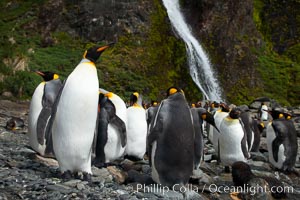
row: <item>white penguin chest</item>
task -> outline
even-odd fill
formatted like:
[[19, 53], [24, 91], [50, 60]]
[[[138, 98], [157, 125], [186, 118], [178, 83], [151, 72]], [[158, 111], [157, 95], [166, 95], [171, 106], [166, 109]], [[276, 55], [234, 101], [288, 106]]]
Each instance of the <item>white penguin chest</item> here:
[[98, 79], [97, 75], [96, 68], [92, 66], [85, 66], [88, 64], [81, 63], [70, 75], [67, 80], [63, 89], [60, 100], [58, 105], [56, 117], [56, 121], [63, 121], [66, 123], [59, 123], [62, 127], [58, 128], [61, 130], [68, 130], [68, 133], [71, 129], [74, 133], [83, 131], [86, 132], [92, 132], [88, 134], [93, 134], [93, 131], [95, 128], [97, 114], [98, 98]]
[[220, 129], [221, 133], [219, 137], [220, 141], [221, 153], [223, 152], [226, 154], [235, 154], [239, 152], [242, 153], [241, 150], [241, 142], [244, 136], [244, 132], [239, 120], [229, 120], [226, 118], [225, 117], [220, 126]]

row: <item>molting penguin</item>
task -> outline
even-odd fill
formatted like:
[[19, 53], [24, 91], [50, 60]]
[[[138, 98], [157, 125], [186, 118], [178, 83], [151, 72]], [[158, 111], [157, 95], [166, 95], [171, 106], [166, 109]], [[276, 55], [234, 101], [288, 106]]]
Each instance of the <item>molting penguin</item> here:
[[95, 46], [85, 51], [83, 58], [66, 80], [62, 89], [59, 100], [57, 102], [55, 117], [53, 122], [52, 131], [53, 145], [56, 157], [59, 164], [60, 170], [66, 178], [70, 178], [71, 173], [83, 172], [83, 179], [89, 180], [92, 174], [91, 167], [91, 162], [92, 146], [96, 124], [99, 93], [99, 83], [95, 63], [105, 49], [109, 48], [109, 44], [101, 47]]
[[146, 113], [145, 109], [142, 106], [142, 100], [141, 95], [140, 95], [136, 92], [130, 95], [130, 107], [127, 108], [127, 144], [125, 152], [127, 153], [125, 154], [135, 160], [136, 159], [143, 159], [146, 149], [147, 128]]
[[162, 101], [152, 122], [151, 129], [147, 139], [148, 150], [151, 168], [152, 168], [152, 179], [156, 182], [170, 187], [176, 184], [183, 185], [187, 183], [193, 171], [193, 167], [194, 163], [193, 159], [194, 155], [194, 127], [190, 109], [183, 93], [183, 91], [178, 88], [172, 87], [167, 90], [168, 97]]
[[126, 129], [127, 118], [126, 111], [126, 105], [124, 101], [117, 95], [113, 93], [100, 88], [99, 91], [99, 98], [98, 121], [96, 135], [96, 157], [94, 160], [93, 164], [98, 167], [102, 167], [119, 158], [123, 156], [127, 140]]
[[269, 160], [272, 165], [278, 169], [285, 171], [292, 171], [295, 164], [298, 150], [297, 137], [295, 126], [291, 120], [287, 120], [282, 112], [274, 109], [270, 112], [274, 120], [268, 124], [267, 129], [267, 134], [266, 136], [269, 155]]
[[219, 151], [221, 163], [223, 163], [225, 167], [225, 170], [228, 171], [228, 167], [226, 166], [231, 166], [234, 162], [239, 161], [246, 161], [249, 157], [250, 159], [250, 155], [248, 151], [247, 141], [247, 137], [242, 123], [239, 119], [239, 118], [241, 111], [240, 109], [236, 107], [231, 110], [228, 116], [223, 119], [220, 125], [219, 146]]
[[44, 71], [46, 72], [40, 71], [35, 72], [42, 77], [43, 77], [44, 81], [39, 84], [35, 90], [31, 100], [29, 112], [28, 127], [29, 143], [32, 148], [42, 156], [53, 156], [53, 153], [51, 139], [51, 132], [47, 131], [47, 127], [52, 111], [52, 107], [59, 92], [62, 86], [61, 80], [60, 80], [58, 75], [52, 72]]

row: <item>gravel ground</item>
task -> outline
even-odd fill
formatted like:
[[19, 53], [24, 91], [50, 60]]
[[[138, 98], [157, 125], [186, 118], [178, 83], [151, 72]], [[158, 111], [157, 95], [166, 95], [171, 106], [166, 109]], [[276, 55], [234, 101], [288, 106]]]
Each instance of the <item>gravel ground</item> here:
[[[151, 170], [147, 161], [134, 162], [127, 160], [119, 161], [119, 167], [115, 166], [100, 169], [93, 166], [92, 168], [93, 174], [91, 183], [77, 179], [67, 180], [60, 179], [57, 160], [52, 159], [47, 159], [39, 156], [28, 147], [27, 128], [27, 122], [29, 102], [13, 102], [5, 100], [0, 100], [0, 200], [23, 199], [95, 199], [199, 199], [233, 199], [234, 197], [227, 191], [216, 190], [216, 188], [233, 187], [231, 175], [223, 172], [223, 166], [218, 165], [216, 162], [210, 159], [213, 149], [209, 143], [205, 147], [206, 157], [207, 161], [202, 163], [200, 173], [198, 177], [194, 177], [189, 185], [184, 189], [180, 188], [179, 191], [162, 187], [158, 188], [156, 184], [147, 182]], [[284, 174], [273, 169], [267, 161], [267, 152], [264, 154], [254, 154], [249, 162], [251, 168], [255, 174], [260, 175], [275, 177], [281, 181], [292, 190], [288, 192], [287, 199], [300, 199], [300, 183], [299, 176], [292, 174]], [[13, 117], [18, 117], [25, 121], [25, 127], [19, 130], [11, 131], [5, 128], [7, 121]], [[299, 152], [296, 165], [296, 169], [299, 173], [300, 165], [299, 156]], [[265, 138], [262, 138], [261, 148], [265, 148]], [[252, 199], [266, 199], [262, 197], [251, 196]], [[299, 137], [297, 142], [300, 144]]]

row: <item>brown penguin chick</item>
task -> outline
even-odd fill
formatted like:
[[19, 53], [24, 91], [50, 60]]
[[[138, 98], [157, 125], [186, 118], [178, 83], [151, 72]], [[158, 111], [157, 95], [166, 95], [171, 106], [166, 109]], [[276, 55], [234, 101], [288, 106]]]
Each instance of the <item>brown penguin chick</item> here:
[[[275, 188], [284, 188], [283, 184], [278, 180], [276, 178], [263, 176], [257, 176], [253, 174], [250, 167], [247, 163], [240, 161], [236, 162], [232, 165], [232, 176], [233, 182], [235, 186], [247, 187], [253, 185], [249, 183], [254, 179], [263, 179], [267, 182], [269, 186], [269, 190], [274, 198], [282, 198], [286, 196], [286, 194], [284, 190], [283, 191], [274, 189]], [[270, 189], [273, 188], [272, 190]]]
[[252, 172], [250, 166], [244, 162], [240, 161], [236, 162], [232, 165], [232, 176], [233, 182], [235, 186], [243, 186], [251, 179], [255, 177], [255, 176]]

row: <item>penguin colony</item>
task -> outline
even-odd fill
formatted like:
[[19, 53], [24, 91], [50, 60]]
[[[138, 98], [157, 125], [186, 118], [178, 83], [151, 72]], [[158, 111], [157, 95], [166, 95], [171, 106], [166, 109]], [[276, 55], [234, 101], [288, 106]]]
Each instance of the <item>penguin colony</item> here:
[[[68, 179], [74, 176], [90, 181], [92, 173], [91, 166], [105, 167], [117, 160], [128, 158], [134, 161], [148, 159], [151, 167], [151, 175], [154, 182], [171, 187], [176, 184], [181, 185], [187, 184], [194, 171], [198, 170], [203, 159], [204, 137], [208, 137], [214, 148], [218, 162], [224, 166], [226, 171], [230, 171], [231, 165], [233, 176], [240, 173], [238, 169], [246, 167], [242, 164], [235, 163], [246, 163], [251, 157], [250, 151], [259, 151], [261, 131], [266, 128], [269, 157], [269, 161], [275, 168], [286, 171], [292, 171], [296, 161], [297, 151], [297, 141], [295, 128], [284, 112], [274, 110], [268, 111], [266, 105], [261, 105], [261, 120], [252, 117], [247, 106], [231, 107], [222, 102], [214, 102], [207, 107], [202, 107], [200, 103], [189, 105], [185, 97], [183, 90], [177, 87], [170, 87], [166, 92], [166, 98], [159, 103], [153, 101], [149, 108], [143, 108], [142, 97], [137, 91], [130, 95], [130, 105], [127, 107], [124, 101], [118, 95], [99, 87], [99, 82], [95, 63], [103, 52], [112, 45], [93, 46], [85, 52], [81, 61], [63, 83], [54, 72], [35, 71], [44, 79], [35, 90], [31, 101], [29, 115], [29, 143], [32, 149], [41, 155], [47, 157], [55, 157], [58, 162], [62, 177]], [[269, 120], [269, 115], [273, 116], [265, 128], [261, 121]]]

